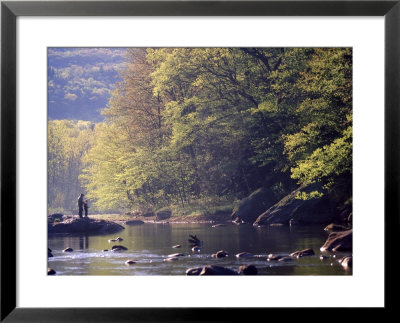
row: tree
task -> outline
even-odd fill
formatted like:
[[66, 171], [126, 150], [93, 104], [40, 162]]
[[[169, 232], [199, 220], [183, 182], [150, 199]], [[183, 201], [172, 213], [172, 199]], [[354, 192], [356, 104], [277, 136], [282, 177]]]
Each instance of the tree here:
[[[328, 190], [332, 190], [351, 181], [352, 140], [351, 125], [352, 103], [352, 49], [342, 48], [160, 48], [147, 49], [130, 49], [126, 67], [104, 113], [106, 121], [95, 128], [96, 141], [85, 160], [87, 164], [83, 177], [87, 189], [100, 208], [154, 208], [176, 203], [184, 207], [193, 200], [211, 196], [224, 196], [232, 199], [244, 197], [261, 186], [272, 187], [278, 195], [285, 194], [300, 184], [322, 182]], [[343, 191], [343, 196], [351, 194]]]
[[56, 209], [72, 210], [76, 208], [76, 201], [77, 197], [83, 190], [82, 184], [78, 178], [86, 164], [81, 161], [93, 143], [93, 126], [90, 122], [63, 120], [55, 120], [48, 123], [48, 202], [49, 208]]

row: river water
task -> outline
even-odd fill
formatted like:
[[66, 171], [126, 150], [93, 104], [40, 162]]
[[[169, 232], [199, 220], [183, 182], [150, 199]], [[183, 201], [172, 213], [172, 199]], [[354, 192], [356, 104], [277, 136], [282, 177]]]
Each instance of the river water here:
[[[54, 257], [48, 258], [48, 266], [56, 270], [57, 275], [184, 275], [188, 268], [210, 265], [217, 265], [237, 270], [240, 265], [249, 264], [256, 266], [259, 275], [352, 275], [352, 269], [344, 269], [338, 261], [342, 257], [351, 254], [347, 253], [330, 254], [319, 250], [324, 243], [328, 235], [321, 226], [308, 226], [256, 227], [249, 225], [238, 225], [230, 224], [220, 227], [212, 227], [212, 224], [166, 224], [147, 223], [136, 226], [125, 226], [125, 230], [113, 235], [74, 236], [68, 235], [48, 235], [48, 246], [52, 251]], [[306, 248], [312, 248], [316, 256], [304, 257], [288, 262], [266, 261], [269, 253], [284, 255]], [[200, 252], [192, 252], [188, 239], [190, 234], [195, 235], [203, 242], [203, 247]], [[186, 256], [180, 257], [178, 261], [168, 262], [163, 261], [172, 253], [182, 253]], [[129, 250], [120, 252], [102, 251], [110, 248], [116, 244], [124, 246]], [[221, 249], [229, 253], [228, 257], [216, 259], [210, 256]], [[238, 258], [234, 255], [246, 251], [254, 256], [247, 258]], [[108, 242], [108, 240], [118, 237], [124, 238], [122, 242]], [[61, 252], [68, 247], [74, 248], [72, 253]], [[136, 264], [130, 265], [124, 264], [128, 260], [135, 260]], [[179, 250], [171, 247], [178, 244], [182, 246]], [[319, 259], [321, 254], [328, 257], [324, 259]]]

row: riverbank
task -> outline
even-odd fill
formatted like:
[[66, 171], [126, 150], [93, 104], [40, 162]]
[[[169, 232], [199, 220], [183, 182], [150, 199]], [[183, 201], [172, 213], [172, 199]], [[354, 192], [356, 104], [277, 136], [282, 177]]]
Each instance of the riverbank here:
[[176, 215], [172, 214], [169, 218], [162, 220], [158, 220], [156, 215], [145, 216], [141, 215], [114, 214], [98, 214], [88, 215], [93, 219], [111, 221], [120, 222], [124, 222], [134, 220], [138, 220], [142, 221], [146, 223], [185, 223], [218, 223], [231, 222], [231, 211], [220, 211], [213, 214], [193, 213], [186, 215]]

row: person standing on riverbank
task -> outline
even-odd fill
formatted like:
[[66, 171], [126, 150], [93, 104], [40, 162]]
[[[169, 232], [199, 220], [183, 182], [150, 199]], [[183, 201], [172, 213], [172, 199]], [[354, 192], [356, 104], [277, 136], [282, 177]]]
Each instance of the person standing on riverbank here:
[[83, 200], [84, 195], [85, 194], [81, 193], [78, 199], [78, 208], [79, 218], [82, 218], [83, 208], [84, 201]]
[[84, 201], [83, 208], [84, 206], [85, 215], [86, 219], [88, 216], [88, 208], [89, 208], [88, 204], [88, 200], [87, 199]]

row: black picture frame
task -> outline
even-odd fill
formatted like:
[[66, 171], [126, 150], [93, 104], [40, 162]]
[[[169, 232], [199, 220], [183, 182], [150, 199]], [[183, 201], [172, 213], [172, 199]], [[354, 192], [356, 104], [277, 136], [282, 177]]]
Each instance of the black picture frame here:
[[385, 309], [390, 310], [396, 306], [395, 296], [391, 296], [398, 285], [398, 275], [391, 275], [391, 255], [395, 256], [396, 243], [389, 243], [393, 237], [399, 237], [399, 208], [400, 204], [399, 185], [400, 174], [399, 170], [400, 154], [399, 130], [400, 110], [400, 0], [387, 1], [261, 1], [77, 1], [70, 2], [48, 1], [2, 1], [1, 6], [1, 247], [1, 322], [143, 322], [236, 321], [243, 314], [250, 310], [252, 318], [266, 314], [263, 308], [131, 308], [16, 308], [17, 293], [16, 288], [16, 247], [17, 243], [16, 230], [16, 166], [17, 162], [16, 151], [16, 39], [17, 35], [16, 20], [18, 16], [384, 16], [385, 22], [385, 183]]

